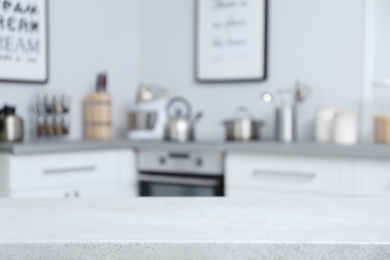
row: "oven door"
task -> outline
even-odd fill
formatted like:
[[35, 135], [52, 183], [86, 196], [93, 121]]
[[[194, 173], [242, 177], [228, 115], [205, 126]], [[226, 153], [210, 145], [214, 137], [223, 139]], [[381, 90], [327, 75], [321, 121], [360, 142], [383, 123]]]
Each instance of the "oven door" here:
[[168, 196], [177, 197], [194, 197], [201, 196], [205, 197], [224, 196], [223, 187], [223, 176], [201, 176], [197, 175], [150, 173], [141, 173], [139, 176], [139, 186], [140, 196], [147, 197], [170, 197]]

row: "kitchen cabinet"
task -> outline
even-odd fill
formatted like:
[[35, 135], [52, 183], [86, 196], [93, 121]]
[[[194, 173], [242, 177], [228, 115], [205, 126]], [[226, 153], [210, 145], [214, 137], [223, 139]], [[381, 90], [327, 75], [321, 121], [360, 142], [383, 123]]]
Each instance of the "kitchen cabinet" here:
[[355, 183], [355, 192], [357, 196], [365, 196], [386, 197], [390, 197], [390, 162], [383, 160], [368, 160], [364, 160], [356, 161], [355, 164], [356, 179]]
[[18, 156], [9, 158], [9, 172], [10, 170], [9, 181], [10, 189], [16, 191], [31, 188], [37, 188], [54, 187], [63, 185], [88, 183], [92, 180], [96, 182], [101, 181], [110, 181], [118, 179], [119, 175], [118, 166], [118, 154], [114, 151], [108, 152], [95, 152], [59, 154], [38, 155]]
[[109, 151], [99, 151], [75, 152], [52, 154], [26, 155], [2, 155], [0, 158], [1, 165], [0, 172], [0, 177], [3, 181], [3, 185], [0, 188], [0, 195], [5, 197], [34, 198], [95, 197], [123, 197], [134, 196], [137, 194], [136, 185], [136, 174], [135, 155], [133, 151], [127, 150], [111, 150]]
[[322, 158], [295, 156], [281, 156], [262, 154], [228, 154], [226, 158], [226, 170], [225, 183], [227, 197], [257, 197], [276, 196], [289, 196], [293, 195], [316, 196], [354, 196], [354, 188], [353, 159]]

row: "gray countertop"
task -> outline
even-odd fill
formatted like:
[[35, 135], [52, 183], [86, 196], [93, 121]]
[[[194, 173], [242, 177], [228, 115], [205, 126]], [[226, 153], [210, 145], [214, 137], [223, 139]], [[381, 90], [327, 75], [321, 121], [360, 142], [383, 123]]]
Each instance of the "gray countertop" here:
[[369, 199], [311, 198], [293, 197], [285, 200], [275, 199], [240, 200], [209, 198], [179, 199], [146, 198], [140, 199], [106, 200], [0, 200], [0, 259], [200, 259], [390, 259], [390, 211], [388, 199]]
[[96, 150], [117, 149], [155, 149], [179, 151], [201, 150], [210, 151], [254, 153], [259, 153], [285, 155], [319, 156], [334, 157], [367, 158], [390, 159], [390, 145], [370, 144], [361, 144], [349, 146], [343, 146], [331, 144], [320, 144], [313, 142], [301, 142], [290, 144], [285, 144], [274, 142], [234, 142], [212, 141], [206, 141], [190, 143], [179, 143], [152, 141], [133, 141], [125, 139], [116, 139], [109, 141], [80, 141], [58, 142], [34, 142], [15, 144], [0, 144], [0, 152], [18, 155], [30, 154], [63, 152]]

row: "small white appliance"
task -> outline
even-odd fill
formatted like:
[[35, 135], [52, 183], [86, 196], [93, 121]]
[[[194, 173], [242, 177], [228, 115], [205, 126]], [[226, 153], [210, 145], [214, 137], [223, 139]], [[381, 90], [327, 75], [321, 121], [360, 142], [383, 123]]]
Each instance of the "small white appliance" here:
[[[135, 103], [135, 108], [130, 111], [128, 116], [129, 120], [129, 125], [127, 137], [133, 140], [162, 140], [164, 137], [164, 127], [167, 121], [167, 117], [165, 112], [165, 108], [168, 102], [168, 89], [162, 85], [156, 84], [146, 83], [142, 83], [139, 87], [136, 98]], [[145, 120], [141, 120], [143, 116], [153, 114], [155, 114], [152, 124], [146, 123], [153, 126], [146, 130], [144, 126], [141, 122]], [[133, 118], [139, 116], [139, 120]], [[148, 119], [144, 121], [149, 121], [149, 117]], [[130, 120], [131, 117], [134, 120]]]

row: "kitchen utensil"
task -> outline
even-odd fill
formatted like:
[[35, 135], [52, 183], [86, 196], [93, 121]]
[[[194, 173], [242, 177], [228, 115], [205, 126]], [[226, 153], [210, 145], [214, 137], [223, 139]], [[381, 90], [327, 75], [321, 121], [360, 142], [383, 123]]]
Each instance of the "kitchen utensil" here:
[[247, 108], [241, 106], [237, 111], [236, 117], [234, 119], [228, 120], [224, 122], [226, 133], [226, 139], [230, 141], [246, 141], [259, 139], [261, 138], [260, 129], [264, 124], [262, 121], [253, 120]]
[[161, 98], [166, 97], [168, 94], [168, 89], [160, 85], [154, 84], [145, 83], [141, 83], [138, 90], [136, 97], [136, 102], [137, 104], [154, 101]]
[[294, 103], [296, 104], [305, 102], [309, 96], [312, 91], [312, 89], [311, 88], [307, 86], [302, 84], [298, 81], [296, 84], [296, 86], [294, 96]]
[[316, 127], [315, 133], [316, 141], [322, 143], [328, 143], [333, 141], [333, 130], [334, 122], [337, 111], [335, 108], [322, 108], [317, 111], [316, 120]]
[[113, 129], [112, 106], [112, 98], [110, 94], [106, 90], [107, 79], [105, 74], [100, 74], [97, 78], [97, 84], [95, 93], [91, 93], [86, 96], [84, 103], [84, 134], [86, 139], [99, 140], [107, 140], [113, 138]]
[[0, 141], [3, 142], [19, 142], [23, 140], [24, 134], [24, 124], [22, 118], [21, 118], [16, 115], [16, 111], [15, 107], [8, 106], [4, 106], [4, 107], [0, 112]]
[[306, 101], [311, 92], [312, 91], [310, 87], [302, 85], [300, 82], [297, 82], [295, 89], [282, 89], [277, 91], [275, 95], [265, 92], [260, 96], [264, 102], [268, 103], [273, 102], [276, 108], [275, 119], [275, 135], [277, 140], [281, 142], [289, 143], [297, 140], [297, 109], [299, 104]]
[[296, 119], [296, 106], [292, 105], [293, 106], [290, 105], [286, 106], [282, 106], [277, 108], [276, 111], [276, 137], [278, 141], [286, 143], [289, 143], [297, 140]]
[[194, 140], [194, 126], [197, 121], [202, 117], [202, 113], [198, 113], [195, 117], [191, 117], [191, 106], [189, 102], [185, 98], [179, 97], [175, 97], [170, 100], [166, 107], [166, 112], [168, 116], [168, 120], [165, 127], [165, 139], [171, 141], [183, 142], [190, 141]]
[[337, 144], [348, 145], [352, 145], [357, 143], [358, 139], [357, 120], [357, 116], [355, 112], [353, 111], [340, 111], [336, 113], [334, 124], [334, 132], [333, 134], [334, 138], [334, 142]]
[[167, 104], [169, 100], [166, 98], [162, 98], [157, 100], [149, 102], [143, 103], [138, 104], [131, 109], [130, 108], [130, 113], [136, 113], [135, 119], [131, 119], [131, 117], [127, 116], [129, 125], [127, 137], [132, 140], [155, 140], [160, 141], [164, 138], [165, 132], [165, 128], [167, 117], [165, 110]]
[[158, 115], [156, 111], [143, 111], [139, 110], [141, 111], [132, 111], [128, 113], [128, 124], [129, 122], [128, 131], [147, 130], [152, 130], [155, 126], [157, 119], [157, 115]]

